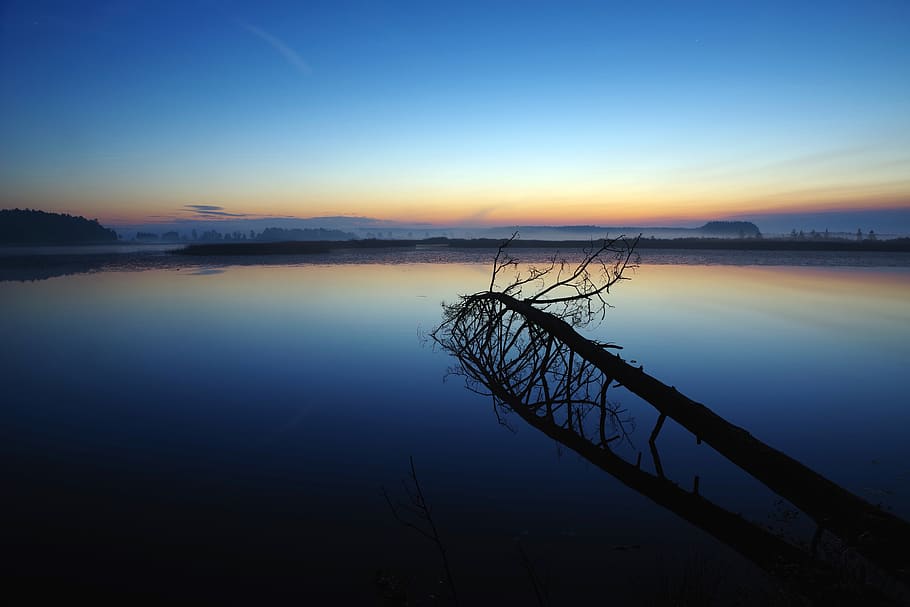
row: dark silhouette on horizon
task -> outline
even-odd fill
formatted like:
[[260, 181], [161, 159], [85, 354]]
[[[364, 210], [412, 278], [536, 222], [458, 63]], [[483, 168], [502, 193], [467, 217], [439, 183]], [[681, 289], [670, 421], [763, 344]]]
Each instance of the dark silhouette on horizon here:
[[[433, 237], [421, 239], [384, 239], [284, 241], [265, 242], [259, 241], [235, 241], [192, 244], [174, 252], [187, 255], [226, 255], [239, 256], [304, 254], [342, 249], [353, 249], [364, 251], [379, 249], [439, 248], [484, 250], [496, 250], [502, 240], [487, 238], [464, 239], [458, 238]], [[900, 238], [888, 240], [874, 240], [866, 239], [861, 241], [841, 239], [818, 240], [783, 238], [779, 239], [761, 238], [728, 238], [710, 237], [659, 239], [651, 237], [639, 239], [637, 249], [696, 251], [727, 251], [848, 252], [855, 253], [880, 252], [901, 253], [910, 252], [910, 238]], [[541, 249], [581, 250], [592, 245], [590, 240], [527, 240], [514, 241], [511, 247], [526, 249], [530, 248]]]
[[747, 221], [709, 221], [696, 230], [708, 236], [723, 236], [743, 238], [755, 238], [763, 236], [759, 229], [753, 222]]
[[255, 241], [266, 242], [303, 241], [336, 241], [353, 240], [357, 239], [355, 234], [335, 229], [315, 228], [295, 228], [289, 229], [274, 227], [270, 227], [265, 229], [255, 237]]
[[4, 209], [0, 211], [0, 244], [58, 244], [103, 243], [117, 242], [118, 238], [114, 230], [101, 226], [97, 219], [89, 220], [81, 216], [45, 212], [40, 210]]

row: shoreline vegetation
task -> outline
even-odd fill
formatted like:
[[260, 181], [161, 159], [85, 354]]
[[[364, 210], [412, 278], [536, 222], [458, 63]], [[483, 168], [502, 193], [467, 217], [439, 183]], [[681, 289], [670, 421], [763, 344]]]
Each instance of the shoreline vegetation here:
[[10, 245], [57, 244], [67, 245], [76, 244], [109, 244], [118, 242], [117, 233], [112, 229], [102, 226], [97, 219], [88, 220], [84, 217], [26, 209], [0, 209], [0, 244]]
[[[258, 232], [254, 230], [225, 233], [210, 229], [201, 233], [171, 230], [160, 234], [140, 231], [129, 239], [94, 220], [72, 215], [17, 208], [0, 210], [0, 252], [15, 255], [17, 247], [73, 247], [74, 253], [80, 246], [103, 245], [127, 246], [158, 245], [181, 247], [176, 253], [193, 256], [302, 255], [340, 250], [403, 249], [497, 249], [505, 239], [499, 234], [433, 235], [428, 231], [423, 238], [413, 238], [411, 232], [376, 234], [368, 230], [366, 234], [322, 227], [294, 228], [268, 227]], [[514, 228], [526, 238], [515, 239], [511, 246], [515, 249], [582, 249], [593, 246], [605, 238], [637, 238], [640, 250], [769, 251], [910, 252], [910, 237], [882, 237], [871, 230], [865, 233], [858, 229], [855, 235], [841, 232], [793, 231], [788, 235], [764, 235], [754, 223], [749, 221], [709, 221], [695, 228], [564, 226], [527, 226]]]
[[[192, 244], [172, 252], [177, 255], [202, 256], [228, 256], [292, 255], [326, 253], [334, 250], [407, 249], [486, 249], [495, 250], [503, 243], [502, 239], [479, 238], [474, 239], [437, 238], [399, 240], [371, 239], [336, 241], [243, 242]], [[759, 238], [706, 238], [699, 237], [669, 239], [643, 238], [638, 241], [637, 249], [714, 250], [745, 251], [798, 251], [879, 252], [910, 252], [910, 238], [852, 241], [843, 239], [821, 240], [803, 240]], [[527, 248], [582, 249], [590, 247], [598, 241], [582, 240], [530, 240], [516, 240], [509, 246], [515, 249]]]
[[[158, 269], [184, 269], [238, 265], [314, 263], [362, 263], [474, 261], [488, 261], [504, 240], [495, 238], [461, 239], [436, 237], [416, 240], [374, 239], [321, 241], [178, 243], [139, 243], [133, 242], [87, 243], [64, 245], [0, 245], [0, 281], [33, 281], [89, 272]], [[683, 263], [749, 265], [840, 265], [868, 267], [888, 266], [910, 267], [910, 238], [852, 241], [844, 239], [804, 240], [762, 238], [691, 238], [673, 239], [639, 238], [635, 249], [650, 263]], [[548, 259], [558, 254], [574, 256], [595, 248], [602, 240], [516, 240], [509, 245], [514, 250], [526, 251], [522, 257]]]

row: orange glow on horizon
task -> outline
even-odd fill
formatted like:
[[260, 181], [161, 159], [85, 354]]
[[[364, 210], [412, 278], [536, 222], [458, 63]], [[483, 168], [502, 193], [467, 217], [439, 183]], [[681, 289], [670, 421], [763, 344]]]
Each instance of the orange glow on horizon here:
[[[89, 199], [79, 195], [43, 205], [41, 201], [5, 205], [81, 215], [110, 226], [163, 223], [192, 220], [211, 221], [268, 218], [306, 218], [336, 216], [365, 217], [408, 224], [426, 223], [441, 227], [469, 226], [549, 225], [657, 226], [696, 223], [733, 216], [760, 218], [771, 213], [813, 213], [829, 211], [868, 211], [910, 208], [910, 185], [898, 187], [819, 188], [785, 192], [748, 192], [726, 198], [719, 190], [698, 195], [692, 192], [678, 192], [671, 196], [663, 192], [626, 191], [620, 192], [566, 191], [550, 188], [537, 192], [508, 193], [497, 191], [444, 192], [436, 191], [350, 195], [334, 193], [311, 197], [283, 191], [267, 192], [260, 197], [246, 193], [188, 198], [153, 199], [145, 195], [128, 204], [103, 197]], [[208, 204], [224, 208], [229, 215], [201, 216], [186, 206], [192, 204]]]

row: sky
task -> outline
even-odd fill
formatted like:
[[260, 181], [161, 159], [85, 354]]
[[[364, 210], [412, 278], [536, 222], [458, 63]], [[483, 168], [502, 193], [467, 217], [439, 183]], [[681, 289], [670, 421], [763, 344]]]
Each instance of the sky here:
[[6, 0], [0, 4], [0, 207], [33, 208], [84, 215], [112, 225], [200, 218], [354, 216], [445, 225], [573, 224], [678, 225], [726, 217], [910, 208], [910, 2], [814, 2], [534, 2], [323, 2], [161, 1], [55, 2]]

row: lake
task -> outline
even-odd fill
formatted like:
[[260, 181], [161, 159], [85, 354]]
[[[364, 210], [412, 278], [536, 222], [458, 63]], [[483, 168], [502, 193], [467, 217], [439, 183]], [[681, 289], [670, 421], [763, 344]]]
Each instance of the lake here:
[[[52, 589], [120, 600], [141, 598], [304, 603], [318, 599], [377, 605], [377, 588], [389, 580], [406, 587], [415, 604], [433, 604], [433, 595], [446, 595], [435, 545], [397, 521], [384, 496], [406, 503], [410, 456], [448, 554], [462, 604], [535, 603], [535, 575], [555, 605], [612, 598], [618, 604], [659, 604], [659, 594], [693, 566], [747, 593], [761, 576], [731, 550], [516, 418], [499, 425], [489, 398], [466, 390], [463, 381], [446, 373], [456, 362], [427, 338], [441, 318], [441, 302], [488, 287], [490, 253], [461, 256], [430, 252], [417, 256], [394, 252], [378, 259], [316, 257], [291, 263], [221, 261], [202, 265], [163, 257], [130, 264], [107, 263], [0, 283], [4, 399], [0, 439], [6, 463], [4, 544], [13, 558], [7, 574], [13, 584], [40, 594]], [[624, 346], [621, 356], [860, 496], [910, 518], [910, 412], [904, 384], [910, 359], [910, 258], [898, 256], [852, 258], [820, 253], [811, 258], [754, 253], [737, 256], [654, 253], [610, 294], [606, 320], [584, 335]], [[812, 529], [787, 504], [670, 421], [659, 440], [665, 474], [687, 487], [698, 474], [702, 495], [752, 520], [805, 542]], [[637, 426], [624, 457], [644, 450], [657, 413], [619, 391]]]

